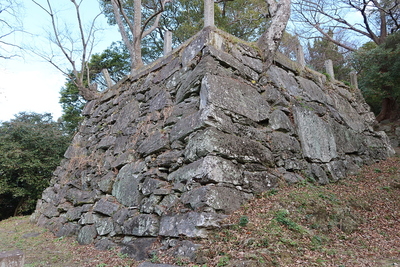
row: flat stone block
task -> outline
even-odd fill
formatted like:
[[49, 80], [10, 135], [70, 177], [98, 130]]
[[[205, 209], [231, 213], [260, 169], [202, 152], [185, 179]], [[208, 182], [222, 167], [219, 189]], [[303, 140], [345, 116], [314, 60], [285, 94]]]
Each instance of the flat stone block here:
[[24, 266], [24, 262], [25, 258], [24, 253], [20, 250], [13, 250], [15, 251], [4, 252], [0, 252], [0, 267], [20, 267]]

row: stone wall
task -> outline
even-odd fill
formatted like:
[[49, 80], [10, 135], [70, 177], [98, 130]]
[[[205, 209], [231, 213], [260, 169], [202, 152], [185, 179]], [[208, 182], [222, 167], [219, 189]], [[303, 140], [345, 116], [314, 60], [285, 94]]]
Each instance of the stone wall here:
[[388, 158], [393, 152], [385, 133], [372, 130], [375, 119], [358, 90], [335, 81], [327, 81], [326, 76], [312, 71], [280, 55], [276, 56], [274, 64], [267, 73], [262, 73], [263, 66], [257, 48], [218, 30], [206, 28], [178, 49], [147, 67], [134, 77], [126, 78], [104, 93], [101, 98], [88, 103], [82, 113], [86, 117], [65, 154], [65, 158], [55, 172], [50, 187], [45, 190], [31, 219], [41, 225], [47, 227], [58, 236], [76, 235], [80, 244], [94, 243], [98, 248], [122, 247], [122, 251], [137, 259], [145, 259], [152, 245], [161, 240], [165, 248], [186, 242], [180, 253], [191, 254], [197, 245], [176, 239], [182, 237], [205, 238], [208, 230], [219, 226], [221, 220], [252, 197], [276, 186], [279, 180], [293, 183], [306, 179], [325, 184], [357, 172], [361, 165]]

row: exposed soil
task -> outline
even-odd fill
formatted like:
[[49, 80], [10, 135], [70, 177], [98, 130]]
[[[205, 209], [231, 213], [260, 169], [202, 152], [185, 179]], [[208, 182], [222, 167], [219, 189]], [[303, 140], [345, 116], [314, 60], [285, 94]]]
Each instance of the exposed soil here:
[[[223, 228], [213, 232], [208, 240], [195, 240], [205, 246], [194, 263], [183, 258], [173, 259], [161, 253], [153, 256], [152, 262], [174, 264], [184, 266], [344, 266], [400, 266], [400, 157], [394, 157], [385, 161], [364, 167], [360, 174], [326, 186], [315, 186], [311, 180], [292, 186], [282, 183], [279, 188], [262, 194], [227, 219]], [[71, 238], [56, 238], [50, 233], [29, 223], [29, 217], [16, 217], [0, 222], [0, 252], [21, 249], [25, 254], [26, 266], [88, 266], [92, 267], [117, 266], [136, 266], [140, 263], [128, 258], [117, 250], [105, 251], [96, 250], [93, 246], [80, 246]]]

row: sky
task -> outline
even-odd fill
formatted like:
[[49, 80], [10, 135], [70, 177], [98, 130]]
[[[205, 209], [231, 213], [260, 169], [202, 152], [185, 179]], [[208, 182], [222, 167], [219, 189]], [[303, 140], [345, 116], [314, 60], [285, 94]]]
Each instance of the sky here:
[[[23, 3], [23, 7], [17, 10], [20, 21], [24, 32], [18, 32], [1, 39], [18, 45], [28, 49], [19, 56], [11, 59], [0, 59], [0, 121], [8, 121], [20, 112], [52, 113], [55, 121], [62, 115], [61, 105], [59, 104], [60, 90], [63, 86], [65, 82], [65, 76], [58, 70], [48, 62], [37, 56], [32, 53], [26, 52], [30, 49], [37, 51], [57, 51], [54, 47], [50, 47], [47, 33], [51, 24], [48, 15], [39, 7], [30, 0], [18, 0]], [[70, 1], [62, 0], [51, 0], [55, 12], [59, 18], [58, 21], [59, 25], [67, 25], [67, 27], [61, 27], [71, 32], [73, 37], [78, 30], [74, 18], [75, 11]], [[99, 53], [108, 47], [112, 42], [120, 39], [119, 34], [117, 29], [108, 25], [105, 17], [101, 16], [97, 21], [99, 26], [103, 29], [97, 36], [98, 41], [94, 47], [94, 52]], [[83, 0], [81, 11], [85, 26], [89, 27], [91, 19], [100, 12], [99, 5], [97, 0]], [[69, 66], [61, 55], [57, 52], [58, 63], [64, 70], [69, 68]], [[0, 17], [0, 19], [6, 19], [6, 21], [13, 21], [13, 17]], [[46, 5], [46, 0], [35, 0], [41, 4]], [[4, 11], [0, 15], [3, 16]], [[10, 48], [0, 47], [6, 49]]]

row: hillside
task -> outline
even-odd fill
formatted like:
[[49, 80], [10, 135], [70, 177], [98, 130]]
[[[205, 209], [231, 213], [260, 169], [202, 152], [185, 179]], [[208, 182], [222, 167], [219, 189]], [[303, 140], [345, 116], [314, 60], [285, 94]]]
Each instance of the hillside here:
[[[223, 229], [213, 232], [208, 239], [200, 240], [203, 248], [193, 263], [183, 258], [172, 259], [165, 254], [154, 254], [151, 262], [174, 264], [182, 266], [263, 266], [396, 266], [400, 264], [400, 157], [394, 157], [363, 168], [359, 174], [325, 186], [316, 186], [311, 182], [304, 182], [290, 186], [282, 182], [278, 189], [263, 193], [227, 218]], [[138, 266], [140, 262], [135, 262], [115, 250], [99, 251], [92, 246], [80, 246], [71, 238], [56, 238], [47, 231], [29, 224], [29, 217], [18, 217], [0, 222], [0, 251], [22, 249], [26, 255], [26, 266]]]

